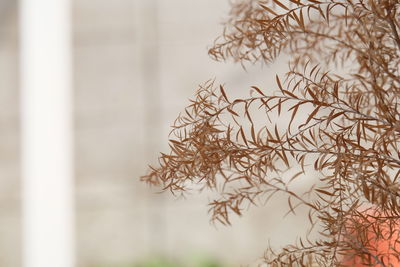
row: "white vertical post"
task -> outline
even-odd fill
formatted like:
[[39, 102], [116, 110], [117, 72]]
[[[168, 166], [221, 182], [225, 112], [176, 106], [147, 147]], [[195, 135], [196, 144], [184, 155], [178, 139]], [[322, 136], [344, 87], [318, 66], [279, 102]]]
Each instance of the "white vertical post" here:
[[71, 76], [70, 0], [20, 0], [20, 31], [21, 123], [22, 148], [23, 224], [23, 267], [72, 267], [74, 263], [73, 199], [72, 140]]

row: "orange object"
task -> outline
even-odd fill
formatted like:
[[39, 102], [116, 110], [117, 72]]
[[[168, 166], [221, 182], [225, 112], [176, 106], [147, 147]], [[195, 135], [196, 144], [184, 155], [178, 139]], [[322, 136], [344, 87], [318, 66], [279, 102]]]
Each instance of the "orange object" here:
[[358, 217], [355, 219], [350, 219], [343, 234], [343, 238], [347, 243], [351, 244], [351, 248], [341, 262], [342, 266], [362, 267], [367, 266], [383, 266], [400, 267], [400, 221], [391, 219], [386, 217], [393, 217], [390, 215], [384, 214], [378, 210], [369, 209], [361, 212], [364, 217]]

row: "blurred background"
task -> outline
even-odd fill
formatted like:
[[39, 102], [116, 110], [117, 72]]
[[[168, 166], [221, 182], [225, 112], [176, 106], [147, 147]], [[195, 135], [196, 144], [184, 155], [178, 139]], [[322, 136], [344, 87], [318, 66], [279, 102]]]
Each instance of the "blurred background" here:
[[[157, 162], [158, 151], [168, 151], [167, 140], [170, 126], [178, 114], [188, 103], [198, 85], [210, 79], [226, 85], [227, 90], [246, 95], [251, 85], [274, 89], [274, 74], [286, 70], [278, 63], [271, 68], [249, 65], [246, 71], [238, 64], [215, 62], [208, 57], [207, 50], [223, 29], [221, 24], [229, 14], [229, 0], [73, 0], [72, 4], [74, 124], [75, 234], [76, 263], [78, 267], [129, 266], [157, 257], [183, 262], [183, 266], [200, 259], [216, 260], [222, 266], [253, 265], [263, 254], [269, 242], [275, 247], [294, 242], [308, 220], [301, 217], [285, 216], [287, 199], [273, 199], [266, 207], [251, 208], [242, 218], [234, 218], [232, 226], [212, 225], [209, 220], [207, 203], [211, 200], [206, 196], [194, 194], [186, 199], [177, 199], [168, 193], [156, 194], [159, 190], [140, 182], [139, 177], [146, 173], [147, 165]], [[20, 140], [19, 119], [19, 81], [18, 2], [14, 0], [0, 0], [0, 266], [17, 267], [22, 265]]]

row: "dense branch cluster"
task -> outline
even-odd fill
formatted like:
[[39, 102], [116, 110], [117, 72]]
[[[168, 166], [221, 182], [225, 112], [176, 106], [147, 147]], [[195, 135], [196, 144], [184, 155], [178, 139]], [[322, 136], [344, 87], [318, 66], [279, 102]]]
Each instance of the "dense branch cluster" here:
[[[400, 117], [398, 103], [400, 99], [400, 0], [291, 0], [286, 2], [277, 0], [257, 1], [243, 0], [232, 4], [232, 11], [223, 33], [209, 53], [216, 60], [232, 59], [243, 64], [261, 62], [270, 63], [281, 53], [290, 54], [286, 77], [276, 77], [277, 93], [270, 95], [263, 89], [254, 85], [248, 98], [230, 99], [226, 89], [212, 81], [205, 82], [196, 92], [196, 96], [174, 123], [169, 142], [171, 151], [159, 157], [159, 166], [153, 168], [141, 179], [177, 194], [183, 193], [194, 184], [216, 191], [220, 197], [209, 204], [212, 219], [228, 225], [231, 213], [241, 215], [245, 207], [265, 201], [277, 193], [287, 194], [290, 212], [302, 205], [309, 209], [310, 226], [319, 225], [320, 239], [303, 241], [277, 252], [268, 249], [264, 260], [270, 266], [347, 266], [353, 257], [366, 266], [399, 266], [400, 246], [392, 245], [384, 252], [376, 250], [371, 239], [389, 240], [399, 235], [400, 223]], [[304, 194], [299, 195], [288, 187], [291, 181], [303, 178], [310, 166], [321, 173], [321, 179]], [[283, 178], [283, 174], [295, 166], [302, 167], [289, 180]], [[283, 113], [290, 115], [287, 123], [275, 120]]]

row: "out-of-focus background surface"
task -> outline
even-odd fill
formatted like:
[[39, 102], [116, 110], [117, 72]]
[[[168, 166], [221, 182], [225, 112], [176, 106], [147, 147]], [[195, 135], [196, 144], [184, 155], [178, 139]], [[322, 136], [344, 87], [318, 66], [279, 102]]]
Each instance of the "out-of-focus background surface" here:
[[21, 190], [19, 152], [19, 110], [18, 52], [17, 2], [9, 0], [1, 0], [0, 3], [0, 266], [20, 266], [21, 262], [21, 229], [20, 194]]
[[[215, 62], [208, 57], [207, 50], [223, 29], [221, 24], [229, 13], [229, 0], [74, 0], [72, 13], [73, 45], [75, 169], [76, 245], [77, 267], [102, 266], [125, 266], [156, 255], [181, 259], [198, 256], [213, 257], [230, 266], [253, 263], [262, 256], [269, 240], [276, 247], [295, 241], [297, 235], [302, 233], [303, 217], [283, 216], [286, 212], [286, 199], [275, 199], [265, 207], [252, 208], [241, 218], [235, 218], [231, 227], [210, 224], [207, 212], [208, 197], [195, 194], [184, 199], [176, 199], [168, 193], [155, 195], [158, 189], [152, 189], [138, 180], [146, 172], [148, 163], [156, 163], [157, 153], [168, 149], [167, 140], [170, 126], [178, 114], [188, 103], [198, 85], [210, 79], [225, 84], [228, 91], [247, 93], [251, 85], [275, 89], [272, 85], [275, 73], [286, 71], [279, 63], [272, 68], [257, 66], [248, 66], [247, 72], [238, 64]], [[18, 3], [13, 0], [0, 0], [0, 247], [0, 266], [21, 266], [20, 157], [18, 65]]]

